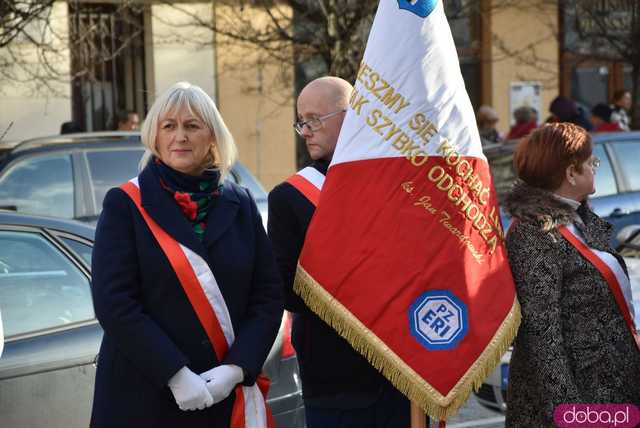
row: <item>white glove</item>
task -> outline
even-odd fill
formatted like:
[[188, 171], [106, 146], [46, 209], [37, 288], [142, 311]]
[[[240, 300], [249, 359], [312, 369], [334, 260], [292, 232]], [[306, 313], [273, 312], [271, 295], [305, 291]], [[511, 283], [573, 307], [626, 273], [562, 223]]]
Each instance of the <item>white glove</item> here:
[[213, 398], [213, 403], [217, 403], [228, 397], [237, 384], [241, 383], [244, 379], [244, 374], [242, 369], [235, 365], [222, 365], [216, 367], [201, 374], [200, 377], [205, 381], [209, 392]]
[[211, 406], [214, 402], [212, 397], [203, 379], [194, 373], [188, 368], [184, 366], [173, 376], [168, 380], [168, 386], [171, 390], [178, 407], [182, 410], [201, 410]]

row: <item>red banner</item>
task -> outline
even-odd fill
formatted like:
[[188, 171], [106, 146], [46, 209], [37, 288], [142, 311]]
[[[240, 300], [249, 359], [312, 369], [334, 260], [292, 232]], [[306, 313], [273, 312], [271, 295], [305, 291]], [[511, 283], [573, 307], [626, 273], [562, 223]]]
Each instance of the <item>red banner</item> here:
[[486, 159], [483, 155], [472, 109], [464, 87], [448, 25], [440, 1], [381, 0], [351, 102], [299, 262], [295, 288], [310, 308], [342, 335], [401, 391], [435, 419], [446, 419], [455, 412], [500, 360], [516, 333], [521, 318], [504, 246], [499, 211]]

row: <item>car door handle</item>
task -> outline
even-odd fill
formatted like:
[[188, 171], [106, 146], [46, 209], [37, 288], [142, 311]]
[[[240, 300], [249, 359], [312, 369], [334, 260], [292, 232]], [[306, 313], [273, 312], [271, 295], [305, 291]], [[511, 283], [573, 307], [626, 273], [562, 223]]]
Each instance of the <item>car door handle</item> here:
[[629, 212], [628, 210], [624, 210], [618, 207], [611, 212], [609, 216], [612, 217], [621, 217], [629, 214]]

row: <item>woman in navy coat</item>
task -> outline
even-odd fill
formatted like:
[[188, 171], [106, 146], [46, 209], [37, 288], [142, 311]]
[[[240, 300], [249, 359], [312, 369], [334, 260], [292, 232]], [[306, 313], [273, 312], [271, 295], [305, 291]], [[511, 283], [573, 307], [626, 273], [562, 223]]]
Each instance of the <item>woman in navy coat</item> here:
[[[237, 157], [234, 142], [211, 98], [198, 87], [182, 82], [168, 89], [152, 106], [142, 129], [142, 141], [147, 150], [141, 164], [144, 168], [136, 180], [108, 192], [97, 228], [93, 254], [93, 296], [96, 314], [105, 332], [98, 361], [91, 427], [230, 427], [234, 402], [250, 401], [255, 384], [279, 328], [283, 309], [280, 281], [269, 244], [256, 205], [248, 191], [223, 179]], [[183, 278], [191, 278], [197, 286], [189, 288]], [[243, 400], [235, 400], [238, 390], [246, 392]], [[181, 256], [172, 256], [166, 245], [170, 245]], [[211, 337], [222, 338], [222, 351]], [[189, 261], [180, 266], [175, 260]]]

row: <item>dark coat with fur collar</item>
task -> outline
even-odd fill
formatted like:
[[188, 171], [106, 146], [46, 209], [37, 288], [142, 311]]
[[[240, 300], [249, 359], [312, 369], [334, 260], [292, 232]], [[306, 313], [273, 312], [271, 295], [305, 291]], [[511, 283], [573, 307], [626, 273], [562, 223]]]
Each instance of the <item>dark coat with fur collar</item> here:
[[[556, 227], [574, 222], [576, 211], [547, 192], [518, 182], [507, 198], [504, 206], [508, 213], [517, 220], [507, 237], [507, 248], [522, 311], [522, 321], [511, 358], [506, 427], [553, 427], [553, 410], [558, 404], [566, 403], [640, 403], [640, 352], [637, 348], [607, 283], [593, 265], [581, 256], [577, 250], [559, 234]], [[610, 246], [611, 226], [592, 212], [584, 203], [577, 211], [585, 225], [575, 224], [590, 247], [614, 254], [624, 266], [624, 262]]]

